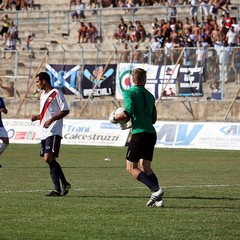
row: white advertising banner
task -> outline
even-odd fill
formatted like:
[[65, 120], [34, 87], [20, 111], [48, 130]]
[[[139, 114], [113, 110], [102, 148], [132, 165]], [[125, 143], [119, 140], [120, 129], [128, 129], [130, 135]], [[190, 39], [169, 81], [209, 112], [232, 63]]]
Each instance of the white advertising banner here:
[[115, 97], [118, 99], [123, 99], [124, 91], [132, 87], [133, 85], [131, 76], [132, 72], [135, 68], [141, 68], [147, 70], [147, 81], [145, 86], [154, 96], [157, 100], [161, 95], [164, 89], [163, 97], [171, 97], [175, 96], [176, 92], [176, 80], [178, 75], [179, 65], [172, 65], [160, 66], [145, 64], [136, 64], [120, 63], [117, 67], [116, 86], [116, 90]]
[[240, 150], [240, 123], [220, 122], [162, 122], [158, 121], [155, 126], [157, 133], [157, 142], [156, 147], [163, 148], [184, 148], [207, 149], [235, 150]]
[[[193, 122], [157, 121], [155, 125], [157, 133], [157, 142], [156, 147], [161, 148], [180, 148], [211, 149], [234, 150], [240, 150], [240, 123], [220, 122]], [[64, 144], [79, 145], [114, 146], [125, 146], [129, 134], [129, 130], [120, 130], [119, 125], [113, 124], [106, 120], [88, 120], [64, 119], [63, 137], [62, 142]], [[17, 143], [32, 144], [40, 142], [40, 130], [39, 121], [34, 122], [25, 119], [4, 119], [3, 121], [9, 135], [10, 143]]]
[[[111, 146], [125, 146], [130, 130], [121, 130], [118, 124], [112, 124], [106, 120], [86, 120], [68, 119], [64, 119], [63, 135], [62, 144], [81, 145]], [[8, 132], [10, 143], [15, 143], [32, 144], [40, 142], [40, 128], [39, 121], [33, 122], [29, 120], [23, 119], [4, 119], [3, 122], [5, 127]]]

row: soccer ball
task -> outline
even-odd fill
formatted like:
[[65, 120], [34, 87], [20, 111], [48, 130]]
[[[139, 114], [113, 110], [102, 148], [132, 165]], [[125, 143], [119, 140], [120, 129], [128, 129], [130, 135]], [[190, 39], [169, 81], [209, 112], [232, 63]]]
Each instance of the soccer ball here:
[[121, 108], [118, 108], [111, 113], [109, 117], [109, 121], [112, 123], [116, 123], [123, 124], [127, 123], [130, 119], [130, 118], [126, 116], [125, 118], [119, 121], [116, 121], [114, 118], [115, 116], [123, 112], [125, 109], [120, 107]]

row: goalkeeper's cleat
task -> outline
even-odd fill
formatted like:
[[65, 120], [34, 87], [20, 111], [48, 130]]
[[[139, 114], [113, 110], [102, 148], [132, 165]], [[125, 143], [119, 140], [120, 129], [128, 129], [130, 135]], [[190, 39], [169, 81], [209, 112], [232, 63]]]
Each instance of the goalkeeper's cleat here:
[[52, 197], [56, 197], [61, 196], [61, 193], [59, 191], [55, 190], [52, 191], [44, 196]]
[[67, 184], [62, 186], [62, 191], [61, 196], [66, 196], [71, 188], [71, 184], [67, 183]]
[[156, 201], [162, 197], [164, 193], [162, 189], [160, 187], [159, 190], [155, 192], [153, 192], [151, 196], [149, 201], [147, 202], [146, 206], [151, 207], [153, 206]]
[[162, 197], [158, 198], [160, 199], [157, 199], [153, 205], [154, 208], [154, 206], [157, 207], [164, 207], [164, 201]]

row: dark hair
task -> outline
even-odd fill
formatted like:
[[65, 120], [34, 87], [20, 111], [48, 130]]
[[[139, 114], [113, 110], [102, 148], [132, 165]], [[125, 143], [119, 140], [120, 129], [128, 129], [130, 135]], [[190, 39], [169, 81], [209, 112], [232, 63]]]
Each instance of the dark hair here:
[[46, 72], [41, 72], [37, 74], [36, 77], [38, 77], [40, 81], [44, 80], [49, 83], [51, 83], [50, 77], [48, 73]]

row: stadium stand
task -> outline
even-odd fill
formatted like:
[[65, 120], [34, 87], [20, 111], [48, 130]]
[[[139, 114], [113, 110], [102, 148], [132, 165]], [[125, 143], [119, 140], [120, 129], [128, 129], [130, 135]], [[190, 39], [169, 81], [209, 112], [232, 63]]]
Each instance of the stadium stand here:
[[[124, 18], [125, 22], [141, 20], [147, 32], [147, 36], [144, 42], [137, 43], [139, 51], [145, 52], [150, 45], [153, 38], [152, 33], [152, 23], [155, 17], [160, 21], [161, 19], [170, 20], [167, 14], [167, 6], [157, 5], [151, 6], [140, 6], [134, 11], [126, 14], [125, 9], [111, 6], [98, 8], [90, 7], [88, 1], [84, 0], [86, 19], [82, 20], [86, 23], [91, 22], [96, 26], [99, 31], [100, 35], [96, 43], [89, 43], [77, 44], [78, 38], [79, 21], [72, 21], [71, 14], [74, 10], [74, 5], [69, 11], [69, 2], [61, 0], [52, 0], [51, 2], [44, 0], [34, 2], [36, 8], [31, 10], [11, 11], [0, 11], [0, 14], [7, 13], [9, 17], [18, 27], [18, 37], [22, 40], [22, 44], [17, 42], [17, 51], [12, 51], [10, 60], [10, 52], [6, 52], [6, 59], [0, 59], [0, 76], [4, 77], [8, 80], [13, 79], [17, 80], [19, 84], [16, 85], [19, 92], [23, 96], [26, 89], [29, 85], [35, 72], [38, 68], [41, 61], [43, 61], [42, 65], [40, 69], [44, 70], [44, 64], [48, 62], [54, 63], [71, 64], [84, 64], [97, 63], [105, 64], [116, 49], [116, 54], [112, 59], [112, 63], [117, 63], [122, 49], [123, 43], [119, 43], [113, 36], [119, 23], [120, 18]], [[186, 16], [190, 18], [190, 5], [183, 5], [181, 4], [177, 6], [177, 20], [184, 22]], [[232, 99], [236, 93], [236, 86], [234, 83], [234, 74], [231, 71], [230, 82], [225, 90], [225, 98]], [[236, 17], [239, 23], [239, 6], [238, 0], [231, 0], [230, 15]], [[30, 52], [25, 50], [25, 40], [28, 36], [32, 36], [31, 46], [34, 51], [34, 59]], [[211, 94], [211, 89], [207, 83], [204, 86], [204, 99], [206, 100], [207, 96]], [[130, 48], [133, 52], [136, 43], [129, 42]], [[219, 22], [223, 16], [220, 12], [217, 16]], [[2, 45], [0, 52], [1, 57], [3, 54], [4, 46]], [[48, 54], [44, 60], [42, 59], [47, 49]], [[0, 44], [4, 42], [0, 39]], [[33, 95], [28, 97], [32, 99]], [[198, 20], [201, 21], [200, 15]], [[35, 92], [31, 90], [31, 93]]]

